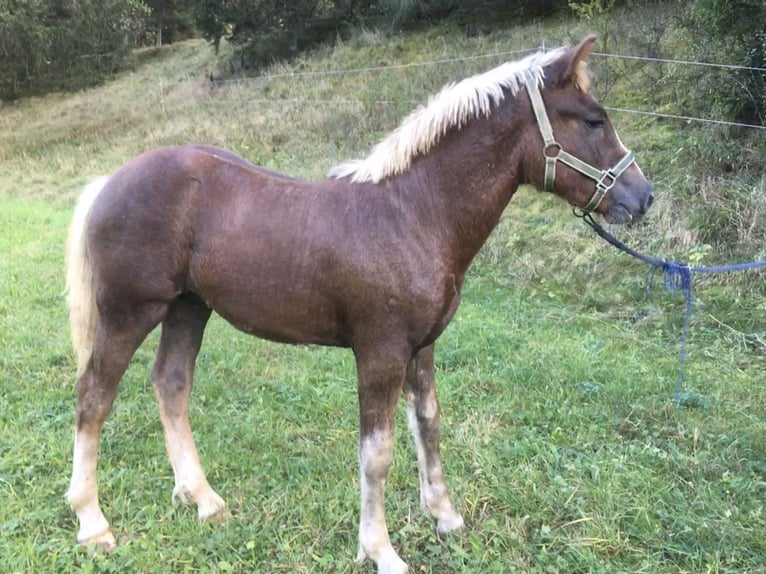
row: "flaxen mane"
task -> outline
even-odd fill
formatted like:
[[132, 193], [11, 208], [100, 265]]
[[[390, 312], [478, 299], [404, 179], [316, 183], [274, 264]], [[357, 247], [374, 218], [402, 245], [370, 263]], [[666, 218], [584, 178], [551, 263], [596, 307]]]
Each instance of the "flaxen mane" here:
[[[528, 69], [532, 70], [541, 84], [542, 68], [561, 57], [565, 47], [549, 52], [539, 52], [518, 61], [505, 63], [493, 69], [446, 86], [436, 95], [431, 98], [426, 106], [421, 106], [406, 117], [400, 126], [376, 146], [366, 159], [348, 161], [333, 168], [329, 175], [334, 178], [351, 177], [351, 181], [377, 183], [388, 177], [405, 171], [415, 157], [426, 154], [450, 128], [463, 125], [472, 118], [489, 115], [493, 106], [503, 100], [505, 88], [514, 96], [524, 84], [524, 72]], [[575, 83], [580, 90], [588, 91], [589, 79], [583, 61], [578, 68]]]

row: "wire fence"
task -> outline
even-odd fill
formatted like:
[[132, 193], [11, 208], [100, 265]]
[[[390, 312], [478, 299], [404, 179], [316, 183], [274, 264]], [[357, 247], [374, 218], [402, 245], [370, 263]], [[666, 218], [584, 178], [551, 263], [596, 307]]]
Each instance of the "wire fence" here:
[[[545, 45], [538, 46], [540, 47], [497, 52], [452, 58], [402, 64], [317, 71], [293, 72], [278, 74], [267, 74], [251, 77], [211, 80], [211, 84], [220, 84], [244, 82], [257, 82], [289, 77], [291, 78], [319, 76], [344, 75], [420, 67], [436, 66], [453, 63], [467, 62], [482, 59], [490, 59], [512, 55], [527, 54], [546, 50]], [[668, 59], [605, 53], [599, 52], [591, 52], [591, 56], [627, 60], [672, 64], [688, 65], [717, 68], [731, 70], [742, 70], [766, 73], [766, 68], [673, 59]]]
[[635, 56], [619, 54], [613, 54], [597, 52], [592, 52], [591, 55], [600, 57], [649, 62], [698, 66], [732, 70], [740, 70], [766, 73], [766, 68], [727, 64], [671, 59], [656, 58], [639, 56]]
[[437, 60], [380, 66], [340, 69], [321, 71], [291, 72], [279, 74], [269, 74], [251, 77], [215, 80], [211, 80], [211, 84], [223, 84], [230, 83], [267, 81], [285, 78], [318, 77], [338, 75], [349, 75], [361, 73], [376, 72], [422, 67], [436, 66], [457, 63], [515, 55], [532, 53], [540, 50], [541, 48], [524, 49], [491, 53]]
[[[211, 79], [210, 84], [215, 86], [220, 85], [255, 83], [266, 83], [280, 79], [295, 79], [353, 75], [367, 73], [378, 73], [416, 68], [443, 66], [450, 64], [528, 54], [547, 49], [542, 45], [538, 47], [464, 56], [460, 57], [408, 63], [365, 67], [312, 71], [287, 72], [240, 78]], [[766, 68], [676, 59], [659, 58], [599, 52], [591, 52], [592, 56], [607, 59], [617, 59], [627, 61], [638, 61], [647, 63], [705, 67], [729, 71], [747, 71], [766, 75]], [[719, 125], [766, 131], [766, 126], [755, 124], [661, 112], [620, 107], [605, 107], [606, 111], [715, 125]], [[314, 98], [258, 98], [251, 101], [262, 103], [321, 104], [330, 105], [350, 105], [357, 104], [396, 105], [407, 103], [414, 105], [421, 103], [417, 100], [392, 99], [368, 100], [341, 98], [318, 99]]]

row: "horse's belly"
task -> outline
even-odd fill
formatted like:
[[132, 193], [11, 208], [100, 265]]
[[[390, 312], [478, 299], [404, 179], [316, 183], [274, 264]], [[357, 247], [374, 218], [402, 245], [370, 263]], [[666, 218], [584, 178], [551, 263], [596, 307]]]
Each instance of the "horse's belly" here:
[[326, 306], [320, 304], [316, 301], [310, 302], [298, 300], [287, 297], [278, 297], [251, 301], [246, 305], [238, 305], [236, 299], [229, 301], [213, 301], [207, 302], [214, 310], [236, 328], [251, 335], [278, 342], [297, 344], [312, 344], [330, 346], [349, 346], [348, 334], [345, 327]]

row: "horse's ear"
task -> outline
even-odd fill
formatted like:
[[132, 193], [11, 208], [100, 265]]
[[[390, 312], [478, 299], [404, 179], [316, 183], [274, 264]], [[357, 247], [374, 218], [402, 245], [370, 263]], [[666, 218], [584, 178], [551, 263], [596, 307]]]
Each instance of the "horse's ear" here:
[[556, 85], [563, 85], [570, 82], [574, 83], [576, 87], [582, 91], [587, 91], [589, 86], [589, 77], [586, 70], [586, 63], [596, 39], [595, 35], [586, 36], [577, 46], [569, 48], [559, 60], [552, 67], [553, 75], [552, 79]]
[[572, 60], [572, 66], [576, 65], [580, 62], [585, 62], [588, 58], [595, 42], [597, 38], [596, 36], [591, 34], [587, 36], [573, 49], [574, 53], [574, 56]]

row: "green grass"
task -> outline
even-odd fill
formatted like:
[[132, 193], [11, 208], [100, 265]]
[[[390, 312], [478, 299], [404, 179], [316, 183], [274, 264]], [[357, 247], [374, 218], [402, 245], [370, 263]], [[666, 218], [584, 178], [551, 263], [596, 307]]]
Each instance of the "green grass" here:
[[[449, 482], [468, 526], [463, 534], [439, 540], [432, 523], [419, 512], [415, 458], [400, 415], [396, 456], [388, 487], [388, 517], [394, 543], [417, 572], [762, 572], [766, 454], [763, 399], [759, 392], [765, 360], [751, 349], [692, 331], [686, 391], [702, 398], [698, 408], [675, 410], [671, 402], [675, 374], [677, 329], [660, 321], [618, 319], [549, 294], [495, 280], [483, 260], [466, 288], [464, 305], [438, 346], [437, 363], [444, 428], [443, 450]], [[4, 572], [218, 571], [223, 572], [371, 572], [373, 567], [353, 565], [357, 522], [356, 407], [353, 363], [350, 353], [339, 350], [282, 346], [242, 336], [218, 319], [211, 322], [199, 363], [191, 416], [204, 464], [212, 483], [229, 502], [229, 515], [223, 524], [199, 524], [192, 509], [171, 506], [172, 473], [165, 457], [161, 429], [147, 378], [157, 340], [149, 340], [137, 354], [104, 432], [100, 476], [102, 501], [121, 545], [112, 556], [74, 545], [75, 521], [63, 499], [71, 465], [74, 366], [69, 350], [61, 284], [61, 250], [69, 210], [29, 200], [0, 200], [2, 281], [0, 486], [5, 502], [0, 510], [0, 555]], [[656, 300], [633, 303], [638, 308], [656, 306]]]
[[[137, 353], [103, 434], [99, 474], [102, 505], [120, 544], [113, 555], [75, 545], [76, 521], [63, 500], [71, 468], [74, 374], [63, 295], [63, 246], [73, 200], [83, 183], [148, 148], [166, 143], [196, 141], [225, 146], [273, 169], [304, 177], [320, 177], [336, 161], [362, 155], [413, 106], [377, 106], [374, 99], [423, 100], [444, 82], [495, 64], [489, 60], [397, 73], [235, 85], [208, 90], [202, 79], [224, 60], [198, 41], [146, 55], [144, 65], [98, 89], [25, 101], [0, 109], [0, 480], [0, 572], [45, 573], [88, 572], [373, 572], [372, 564], [354, 565], [358, 514], [357, 421], [354, 363], [349, 351], [276, 345], [244, 336], [214, 317], [199, 358], [191, 410], [192, 425], [210, 482], [229, 504], [224, 523], [198, 523], [194, 509], [171, 505], [172, 474], [148, 377], [156, 346], [154, 334]], [[695, 311], [689, 333], [685, 409], [672, 406], [684, 302], [656, 288], [646, 294], [644, 266], [610, 250], [574, 220], [563, 204], [524, 188], [513, 202], [469, 274], [460, 311], [437, 345], [437, 373], [441, 404], [445, 469], [455, 502], [467, 521], [464, 533], [442, 539], [419, 509], [415, 455], [400, 411], [395, 459], [388, 484], [387, 517], [394, 545], [416, 573], [584, 572], [719, 573], [765, 572], [766, 404], [763, 393], [765, 308], [762, 275], [697, 279]], [[620, 118], [622, 137], [658, 177], [658, 205], [647, 222], [619, 233], [644, 246], [705, 262], [721, 255], [713, 232], [722, 221], [689, 208], [693, 185], [683, 160], [664, 162], [667, 152], [690, 135], [678, 129]], [[584, 31], [571, 23], [552, 22], [468, 39], [449, 29], [389, 38], [368, 32], [273, 71], [315, 70], [399, 63], [528, 47], [544, 37], [567, 41]], [[364, 102], [344, 107], [261, 102], [263, 97], [358, 98]], [[763, 250], [756, 237], [730, 238], [750, 256]], [[732, 188], [759, 190], [763, 183], [732, 179]], [[717, 184], [709, 179], [701, 191], [709, 196]]]

